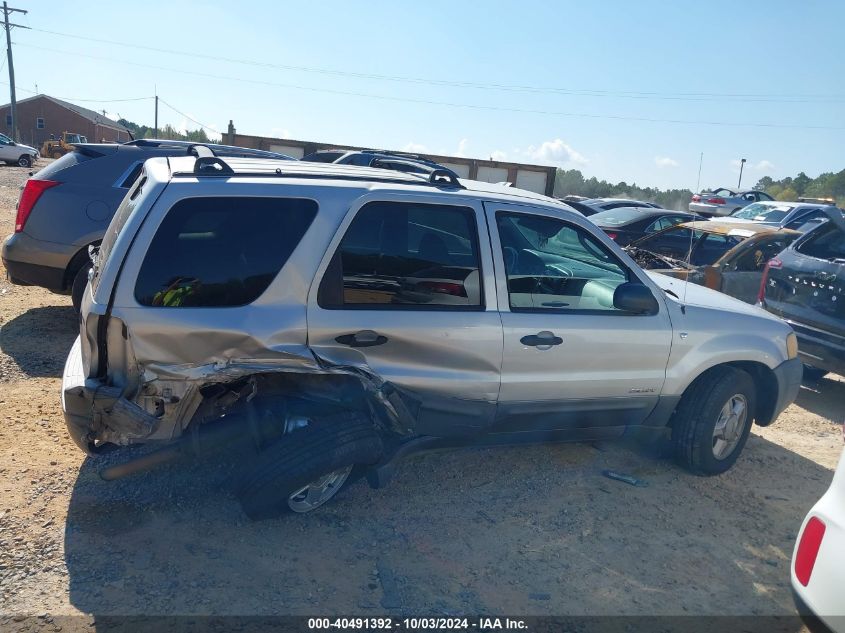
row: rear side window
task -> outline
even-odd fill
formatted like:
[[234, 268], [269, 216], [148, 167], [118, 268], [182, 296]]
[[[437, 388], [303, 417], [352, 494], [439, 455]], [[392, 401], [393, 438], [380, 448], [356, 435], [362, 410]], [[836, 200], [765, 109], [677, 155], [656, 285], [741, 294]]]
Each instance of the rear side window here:
[[257, 299], [266, 289], [284, 265], [315, 217], [318, 205], [313, 200], [295, 199], [238, 197], [206, 197], [183, 199], [172, 207], [157, 230], [142, 264], [135, 287], [135, 298], [142, 305], [154, 307], [225, 307], [246, 305]]
[[828, 260], [845, 260], [845, 233], [832, 223], [826, 223], [828, 224], [815, 230], [797, 247], [797, 251], [808, 256]]
[[480, 309], [483, 303], [480, 276], [480, 262], [475, 212], [467, 207], [399, 202], [373, 202], [362, 207], [349, 227], [325, 274], [319, 290], [318, 300], [321, 308], [352, 308], [389, 309], [393, 308]]

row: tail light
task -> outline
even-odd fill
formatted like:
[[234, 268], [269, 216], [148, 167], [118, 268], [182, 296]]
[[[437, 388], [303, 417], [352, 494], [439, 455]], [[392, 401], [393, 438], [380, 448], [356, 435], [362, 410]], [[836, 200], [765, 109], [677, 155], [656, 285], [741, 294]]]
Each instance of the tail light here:
[[692, 197], [692, 202], [700, 202], [701, 200], [701, 196], [697, 194], [694, 194]]
[[443, 294], [460, 297], [467, 297], [466, 289], [464, 288], [463, 284], [450, 282], [428, 281], [417, 283], [417, 287], [434, 293]]
[[722, 205], [726, 204], [726, 202], [724, 198], [718, 197], [713, 197], [706, 199], [705, 202], [716, 205]]
[[801, 584], [806, 587], [809, 583], [826, 528], [825, 524], [821, 520], [816, 517], [812, 517], [807, 523], [801, 535], [794, 561], [794, 569], [796, 577]]
[[777, 258], [772, 258], [765, 266], [762, 275], [757, 298], [757, 303], [761, 305], [765, 298], [765, 292], [770, 269], [781, 269], [783, 265], [782, 261]]
[[37, 202], [45, 191], [60, 184], [58, 181], [30, 179], [26, 181], [17, 206], [17, 211], [15, 225], [15, 234], [22, 231], [27, 221], [32, 210]]
[[617, 233], [609, 232], [606, 233], [609, 238], [615, 241], [617, 239], [618, 235]]

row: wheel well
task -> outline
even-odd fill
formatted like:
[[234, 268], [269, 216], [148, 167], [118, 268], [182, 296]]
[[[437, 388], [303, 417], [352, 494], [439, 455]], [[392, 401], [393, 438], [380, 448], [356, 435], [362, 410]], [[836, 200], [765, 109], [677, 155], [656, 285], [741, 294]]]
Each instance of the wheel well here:
[[756, 408], [754, 415], [755, 423], [761, 426], [768, 426], [772, 421], [778, 393], [778, 386], [777, 379], [773, 371], [763, 364], [755, 361], [736, 361], [717, 365], [708, 369], [691, 382], [684, 392], [684, 396], [699, 382], [714, 371], [726, 367], [732, 367], [743, 371], [750, 375], [757, 391]]
[[63, 279], [62, 289], [67, 290], [72, 287], [75, 276], [89, 258], [88, 251], [89, 246], [98, 246], [101, 241], [96, 241], [83, 247], [72, 257], [66, 268]]

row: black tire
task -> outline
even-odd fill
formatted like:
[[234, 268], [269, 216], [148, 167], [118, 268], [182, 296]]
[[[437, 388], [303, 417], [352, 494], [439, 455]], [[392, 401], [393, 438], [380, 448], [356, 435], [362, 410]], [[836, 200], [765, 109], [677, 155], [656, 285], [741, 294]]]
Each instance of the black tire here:
[[[312, 421], [307, 427], [285, 435], [262, 451], [241, 479], [237, 487], [237, 494], [243, 511], [251, 520], [261, 520], [295, 512], [289, 505], [289, 497], [304, 486], [328, 474], [343, 468], [376, 463], [383, 453], [382, 443], [370, 420], [360, 413], [345, 412]], [[350, 482], [348, 477], [337, 491]]]
[[74, 278], [71, 289], [71, 297], [73, 306], [77, 313], [81, 308], [81, 304], [86, 286], [88, 282], [88, 274], [92, 267], [90, 260], [78, 271]]
[[51, 157], [54, 159], [57, 159], [62, 157], [63, 153], [59, 151], [55, 151], [51, 153]]
[[810, 366], [805, 364], [803, 367], [803, 381], [813, 383], [817, 382], [826, 376], [829, 372], [826, 370]]
[[[741, 370], [729, 366], [710, 370], [696, 380], [685, 392], [673, 417], [672, 430], [672, 442], [675, 455], [678, 462], [694, 474], [709, 476], [721, 474], [733, 466], [747, 441], [756, 408], [756, 390], [751, 375]], [[739, 432], [738, 441], [729, 453], [719, 458], [714, 453], [714, 432], [722, 410], [732, 398], [738, 395], [745, 399], [746, 414], [743, 426]]]
[[32, 167], [32, 158], [28, 155], [23, 155], [17, 160], [17, 165], [23, 167]]

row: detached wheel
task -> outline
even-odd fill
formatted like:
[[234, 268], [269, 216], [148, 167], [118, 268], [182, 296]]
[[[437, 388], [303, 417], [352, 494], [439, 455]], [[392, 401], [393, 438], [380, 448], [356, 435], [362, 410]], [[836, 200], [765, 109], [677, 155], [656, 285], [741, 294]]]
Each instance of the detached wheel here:
[[708, 476], [721, 474], [733, 466], [747, 441], [756, 408], [756, 390], [752, 378], [744, 371], [729, 367], [712, 369], [699, 378], [685, 393], [674, 416], [672, 431], [672, 439], [675, 455], [679, 462], [693, 473]]
[[90, 261], [77, 272], [74, 278], [71, 289], [71, 296], [74, 309], [79, 312], [81, 308], [81, 304], [88, 281], [88, 276], [92, 266]]
[[17, 162], [18, 166], [25, 167], [32, 167], [32, 158], [28, 155], [22, 155]]
[[347, 482], [355, 466], [372, 464], [378, 461], [383, 452], [382, 443], [370, 420], [358, 413], [347, 412], [310, 421], [308, 426], [285, 435], [263, 450], [239, 482], [237, 493], [242, 508], [250, 519], [259, 520], [276, 517], [284, 514], [309, 512], [319, 507], [338, 494]]

